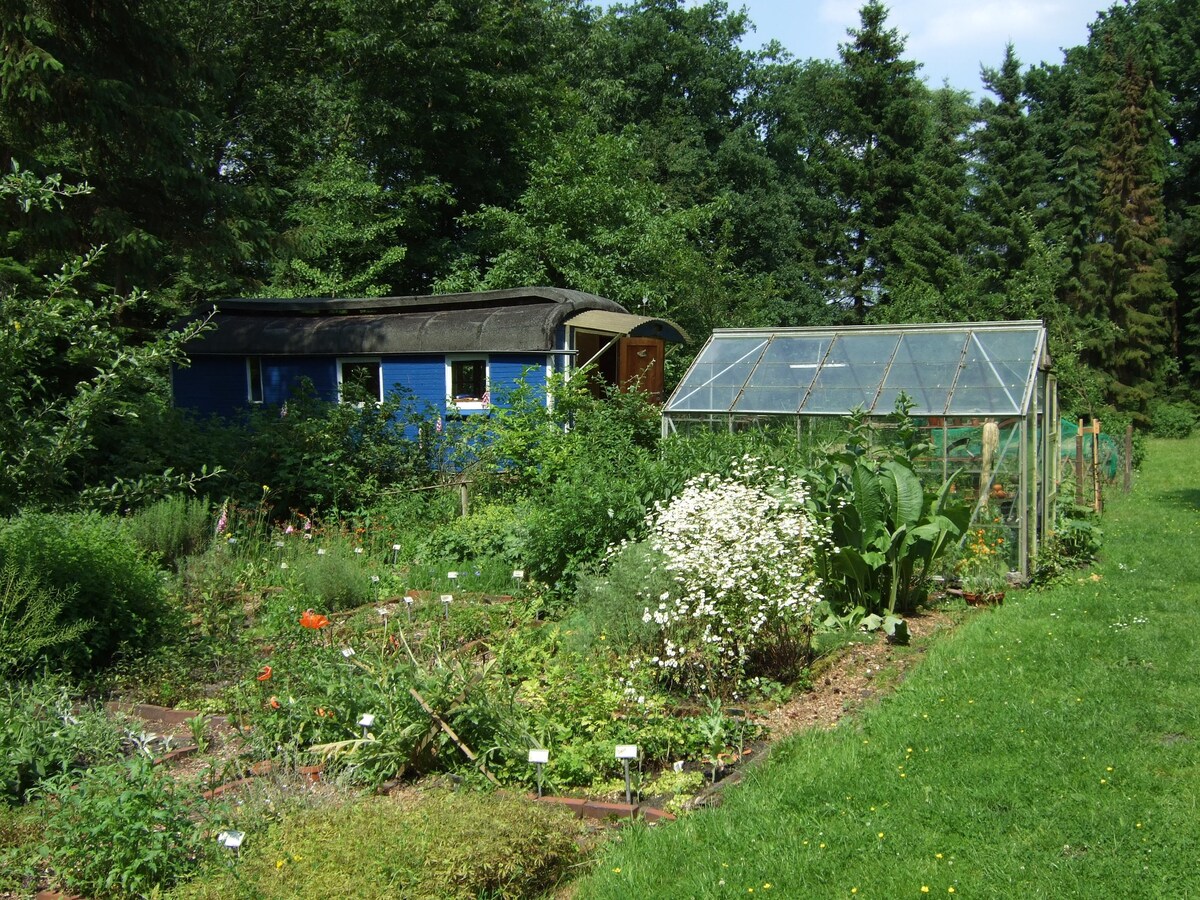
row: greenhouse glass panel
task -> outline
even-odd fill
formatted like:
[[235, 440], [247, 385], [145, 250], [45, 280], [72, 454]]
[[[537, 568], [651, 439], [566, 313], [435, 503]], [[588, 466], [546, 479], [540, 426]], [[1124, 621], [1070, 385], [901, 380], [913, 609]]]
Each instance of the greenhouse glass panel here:
[[805, 413], [818, 414], [843, 414], [860, 406], [871, 411], [888, 367], [892, 360], [899, 338], [898, 334], [860, 333], [856, 334], [843, 334], [836, 337], [800, 410]]
[[714, 337], [697, 358], [667, 404], [670, 411], [702, 411], [725, 412], [730, 409], [753, 367], [757, 364], [769, 342], [768, 335], [742, 336], [735, 335], [723, 336]]
[[1033, 367], [1036, 362], [1038, 334], [1034, 332], [976, 332], [972, 333], [959, 382], [949, 409], [950, 413], [956, 415], [998, 415], [1023, 413], [1028, 403], [1028, 388], [1033, 378]]
[[740, 412], [795, 412], [812, 383], [831, 342], [828, 338], [824, 339], [807, 337], [775, 336], [765, 350], [735, 404], [735, 409]]
[[920, 416], [943, 415], [962, 359], [964, 344], [969, 336], [964, 332], [909, 333], [904, 335], [874, 412], [880, 415], [891, 413], [901, 392], [905, 393], [913, 402], [912, 414]]

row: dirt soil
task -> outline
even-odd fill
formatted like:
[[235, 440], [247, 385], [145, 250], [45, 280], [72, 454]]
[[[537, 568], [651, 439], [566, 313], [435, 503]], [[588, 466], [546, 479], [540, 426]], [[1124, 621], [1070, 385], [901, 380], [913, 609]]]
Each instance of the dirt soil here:
[[906, 618], [911, 637], [910, 646], [900, 647], [889, 644], [881, 633], [874, 641], [847, 645], [827, 662], [816, 664], [811, 691], [800, 693], [770, 713], [762, 722], [769, 728], [771, 742], [809, 728], [833, 728], [844, 717], [891, 690], [921, 658], [929, 645], [929, 637], [956, 624], [959, 616], [936, 610], [924, 610]]
[[764, 716], [756, 716], [755, 721], [768, 729], [767, 739], [751, 745], [746, 757], [733, 765], [714, 783], [683, 805], [684, 810], [719, 805], [724, 790], [744, 778], [747, 767], [759, 764], [769, 755], [771, 745], [793, 734], [815, 728], [832, 729], [842, 720], [888, 694], [922, 658], [936, 634], [953, 628], [962, 619], [962, 612], [947, 612], [936, 609], [927, 609], [906, 617], [911, 639], [908, 646], [896, 646], [887, 642], [882, 633], [872, 639], [849, 644], [817, 663], [814, 670], [812, 690], [799, 693]]

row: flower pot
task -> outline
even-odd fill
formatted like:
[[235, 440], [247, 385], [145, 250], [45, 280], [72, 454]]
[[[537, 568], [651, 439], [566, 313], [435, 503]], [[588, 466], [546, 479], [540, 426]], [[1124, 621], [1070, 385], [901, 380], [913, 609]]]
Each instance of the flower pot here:
[[1005, 595], [1003, 591], [997, 592], [972, 592], [963, 590], [962, 595], [964, 599], [969, 605], [981, 606], [986, 605], [998, 605], [1002, 603]]

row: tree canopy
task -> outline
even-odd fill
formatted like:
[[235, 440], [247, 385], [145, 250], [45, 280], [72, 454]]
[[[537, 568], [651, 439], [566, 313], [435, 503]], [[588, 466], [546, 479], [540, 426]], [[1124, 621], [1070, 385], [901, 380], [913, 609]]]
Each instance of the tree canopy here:
[[[1186, 398], [1200, 380], [1200, 152], [1196, 139], [1200, 33], [1198, 0], [1134, 0], [1098, 14], [1085, 45], [1066, 49], [1061, 61], [1024, 69], [1013, 48], [981, 71], [981, 98], [925, 83], [882, 2], [867, 0], [834, 61], [796, 60], [774, 43], [751, 50], [752, 21], [720, 1], [644, 0], [602, 8], [574, 0], [449, 0], [396, 4], [356, 0], [225, 2], [122, 0], [84, 6], [51, 0], [0, 0], [0, 163], [4, 171], [90, 187], [63, 207], [6, 201], [0, 209], [0, 289], [10, 332], [22, 309], [46, 303], [47, 281], [67, 260], [86, 259], [70, 290], [108, 312], [113, 350], [143, 346], [169, 322], [219, 296], [382, 295], [540, 283], [584, 289], [682, 321], [699, 334], [712, 327], [1040, 316], [1048, 321], [1076, 411], [1099, 413], [1107, 405], [1145, 421], [1157, 399]], [[80, 351], [47, 359], [46, 389], [79, 382]], [[103, 305], [138, 290], [139, 302]]]

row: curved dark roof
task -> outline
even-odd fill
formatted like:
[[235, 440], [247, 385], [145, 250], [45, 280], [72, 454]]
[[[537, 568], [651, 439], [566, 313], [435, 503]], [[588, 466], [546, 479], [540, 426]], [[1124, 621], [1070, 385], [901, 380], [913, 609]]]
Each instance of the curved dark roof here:
[[212, 329], [188, 346], [190, 355], [341, 355], [462, 352], [544, 352], [554, 348], [557, 327], [576, 314], [591, 310], [625, 314], [629, 330], [677, 341], [686, 340], [682, 330], [665, 320], [632, 317], [616, 302], [584, 292], [544, 287], [440, 295], [358, 299], [229, 299], [217, 301]]

